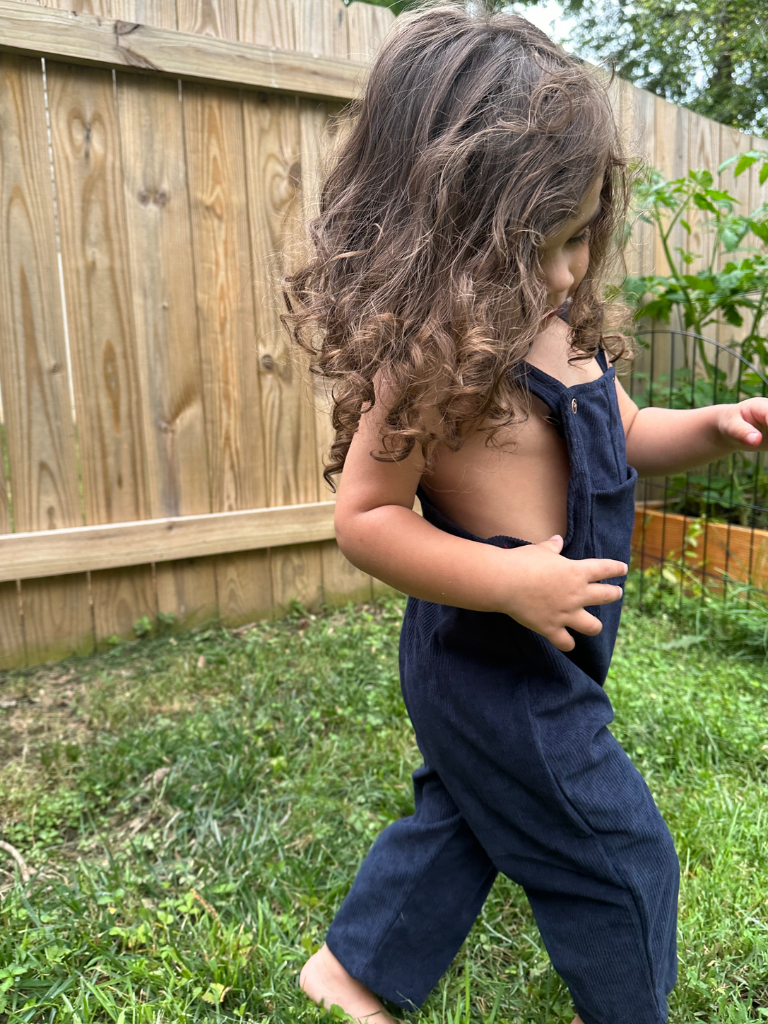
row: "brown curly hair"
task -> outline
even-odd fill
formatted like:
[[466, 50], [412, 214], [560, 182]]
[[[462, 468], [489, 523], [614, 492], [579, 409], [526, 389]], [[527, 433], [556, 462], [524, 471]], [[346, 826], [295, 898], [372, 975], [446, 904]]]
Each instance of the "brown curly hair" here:
[[601, 341], [614, 360], [630, 353], [623, 333], [605, 334], [607, 309], [602, 286], [627, 209], [627, 168], [607, 92], [609, 75], [572, 57], [521, 16], [467, 10], [461, 0], [426, 0], [413, 12], [401, 15], [370, 68], [363, 96], [341, 115], [347, 129], [321, 191], [319, 213], [308, 223], [312, 257], [281, 282], [288, 312], [280, 317], [296, 342], [311, 353], [311, 370], [332, 385], [334, 438], [324, 476], [333, 488], [332, 476], [341, 471], [361, 415], [376, 403], [374, 378], [386, 381], [390, 403], [379, 459], [399, 461], [419, 445], [427, 461], [439, 443], [458, 451], [472, 430], [482, 427], [491, 442], [501, 428], [527, 415], [530, 403], [514, 371], [526, 358], [548, 305], [538, 257], [541, 245], [573, 217], [600, 173], [603, 177], [599, 214], [589, 228], [590, 265], [570, 304], [573, 359], [593, 357]]

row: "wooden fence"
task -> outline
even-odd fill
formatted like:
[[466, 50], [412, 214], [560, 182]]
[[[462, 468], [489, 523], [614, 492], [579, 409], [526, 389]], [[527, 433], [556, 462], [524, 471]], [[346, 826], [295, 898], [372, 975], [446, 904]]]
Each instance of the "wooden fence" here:
[[[344, 561], [333, 540], [332, 501], [320, 475], [330, 428], [324, 403], [312, 395], [280, 327], [278, 279], [316, 200], [322, 157], [335, 126], [334, 116], [361, 88], [367, 63], [394, 19], [384, 8], [338, 0], [79, 0], [39, 3], [0, 0], [0, 396], [0, 669], [83, 653], [133, 634], [136, 620], [170, 615], [179, 627], [216, 619], [235, 625], [281, 611], [294, 597], [307, 606], [370, 597], [380, 586]], [[633, 149], [671, 175], [698, 164], [714, 168], [723, 157], [751, 148], [753, 140], [619, 81], [614, 102]], [[658, 258], [656, 241], [644, 226], [632, 242], [630, 264], [648, 272]], [[745, 174], [733, 187], [750, 207], [764, 197], [755, 175]], [[708, 240], [693, 235], [704, 256]]]

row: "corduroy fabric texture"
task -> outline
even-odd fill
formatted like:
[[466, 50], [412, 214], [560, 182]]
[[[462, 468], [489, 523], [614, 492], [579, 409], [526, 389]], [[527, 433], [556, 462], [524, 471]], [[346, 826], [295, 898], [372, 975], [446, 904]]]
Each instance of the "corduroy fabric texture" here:
[[[604, 624], [596, 638], [574, 633], [576, 648], [567, 654], [503, 614], [475, 612], [409, 598], [401, 636], [400, 667], [403, 695], [426, 764], [414, 773], [415, 814], [389, 826], [373, 846], [327, 935], [329, 948], [351, 974], [375, 992], [406, 1008], [421, 1005], [462, 944], [499, 870], [524, 887], [555, 970], [565, 979], [584, 1024], [662, 1024], [667, 1018], [666, 998], [676, 979], [676, 915], [679, 867], [672, 839], [644, 781], [608, 728], [614, 713], [603, 687], [619, 626], [620, 602], [591, 609]], [[548, 407], [568, 446], [571, 467], [564, 555], [574, 558], [609, 557], [629, 562], [636, 472], [628, 466], [615, 388], [615, 372], [600, 352], [601, 378], [569, 388], [531, 365], [525, 368], [528, 386]], [[477, 538], [450, 522], [420, 490], [424, 516], [440, 529], [481, 542], [511, 548], [528, 543], [512, 537]]]

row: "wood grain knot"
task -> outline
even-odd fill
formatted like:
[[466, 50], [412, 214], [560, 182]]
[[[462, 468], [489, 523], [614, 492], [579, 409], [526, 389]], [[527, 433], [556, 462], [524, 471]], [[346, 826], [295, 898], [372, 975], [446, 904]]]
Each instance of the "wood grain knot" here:
[[141, 205], [145, 207], [152, 203], [157, 206], [162, 207], [168, 203], [170, 197], [168, 191], [162, 188], [157, 189], [145, 186], [142, 186], [138, 193], [138, 199]]
[[261, 357], [261, 364], [264, 370], [268, 372], [272, 372], [275, 368], [275, 361], [272, 355], [266, 354]]

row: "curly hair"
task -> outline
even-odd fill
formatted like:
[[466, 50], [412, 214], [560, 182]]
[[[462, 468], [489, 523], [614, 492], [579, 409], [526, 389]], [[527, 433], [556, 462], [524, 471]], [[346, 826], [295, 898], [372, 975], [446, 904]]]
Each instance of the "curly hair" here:
[[602, 343], [614, 361], [630, 353], [622, 331], [606, 333], [608, 306], [602, 294], [607, 269], [620, 252], [616, 237], [627, 211], [628, 174], [609, 100], [607, 74], [572, 57], [521, 16], [467, 10], [461, 0], [425, 0], [415, 11], [401, 15], [373, 62], [362, 97], [341, 113], [346, 129], [321, 190], [318, 214], [308, 223], [311, 257], [281, 281], [287, 312], [280, 317], [296, 343], [311, 353], [311, 370], [331, 385], [334, 436], [324, 474], [333, 489], [332, 475], [340, 473], [362, 413], [374, 406], [378, 380], [386, 381], [389, 406], [377, 459], [399, 461], [419, 446], [427, 463], [440, 443], [456, 452], [474, 429], [483, 429], [492, 443], [502, 427], [526, 417], [531, 407], [517, 370], [528, 354], [548, 305], [539, 256], [542, 245], [572, 219], [599, 176], [603, 176], [599, 212], [589, 229], [590, 258], [586, 275], [571, 299], [572, 359], [591, 358]]

